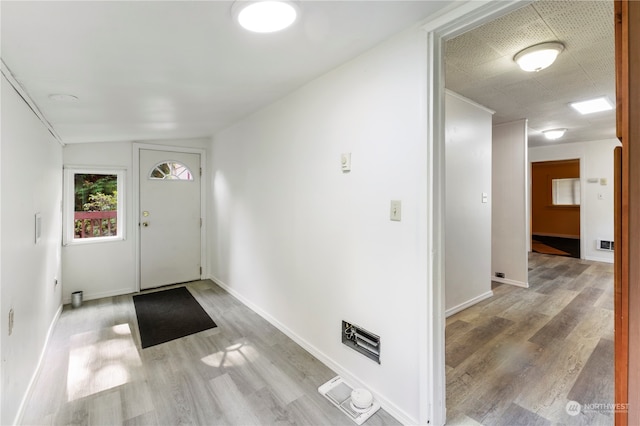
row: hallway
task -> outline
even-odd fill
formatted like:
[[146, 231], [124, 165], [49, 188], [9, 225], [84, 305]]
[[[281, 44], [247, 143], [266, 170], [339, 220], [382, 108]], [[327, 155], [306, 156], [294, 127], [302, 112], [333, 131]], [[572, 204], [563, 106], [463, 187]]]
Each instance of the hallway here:
[[[448, 318], [446, 332], [447, 424], [484, 425], [613, 424], [613, 412], [605, 405], [613, 403], [613, 265], [565, 257], [531, 253], [529, 257], [529, 289], [494, 283], [494, 296]], [[581, 404], [581, 413], [569, 416], [567, 406], [571, 400]]]

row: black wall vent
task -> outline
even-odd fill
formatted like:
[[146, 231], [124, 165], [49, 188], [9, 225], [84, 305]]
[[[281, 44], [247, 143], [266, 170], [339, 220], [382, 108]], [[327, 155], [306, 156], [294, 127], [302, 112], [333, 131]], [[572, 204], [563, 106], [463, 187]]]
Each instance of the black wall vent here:
[[342, 321], [342, 343], [348, 346], [380, 364], [380, 337], [352, 323]]

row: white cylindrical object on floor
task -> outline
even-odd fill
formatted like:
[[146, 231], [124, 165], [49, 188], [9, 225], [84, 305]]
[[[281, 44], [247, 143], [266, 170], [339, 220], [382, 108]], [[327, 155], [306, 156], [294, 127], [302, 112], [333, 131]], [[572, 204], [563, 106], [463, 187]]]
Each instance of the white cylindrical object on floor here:
[[361, 388], [357, 388], [352, 391], [351, 396], [351, 401], [354, 406], [359, 409], [363, 410], [368, 408], [372, 406], [373, 400], [373, 396], [370, 391]]

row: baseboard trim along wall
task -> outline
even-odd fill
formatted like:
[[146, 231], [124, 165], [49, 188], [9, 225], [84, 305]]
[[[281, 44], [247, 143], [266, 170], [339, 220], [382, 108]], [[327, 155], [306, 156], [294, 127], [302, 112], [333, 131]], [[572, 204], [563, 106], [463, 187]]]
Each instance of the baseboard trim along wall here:
[[590, 256], [586, 256], [585, 259], [586, 260], [599, 262], [608, 263], [612, 264], [615, 261], [613, 259], [596, 257]]
[[493, 291], [488, 291], [465, 302], [449, 309], [445, 310], [445, 317], [449, 317], [467, 308], [493, 296]]
[[506, 278], [491, 277], [491, 280], [497, 282], [511, 285], [524, 288], [529, 288], [529, 286], [528, 282], [525, 282], [513, 280]]
[[210, 279], [246, 306], [282, 332], [316, 358], [343, 378], [348, 383], [353, 386], [366, 388], [370, 390], [383, 409], [394, 417], [403, 424], [417, 424], [418, 420], [413, 418], [386, 398], [377, 393], [375, 390], [368, 387], [365, 382], [352, 374], [321, 351], [274, 318], [268, 313], [253, 303], [241, 294], [236, 291], [221, 280], [212, 275], [208, 275]]
[[[130, 294], [138, 292], [133, 288], [125, 288], [105, 292], [93, 293], [88, 293], [83, 290], [83, 301], [93, 300], [108, 297], [118, 296]], [[71, 298], [66, 296], [63, 300], [63, 304], [71, 304]]]
[[46, 352], [52, 335], [63, 309], [63, 305], [61, 303], [48, 329], [44, 344], [41, 351], [36, 368], [32, 375], [26, 391], [18, 408], [13, 424], [15, 425], [22, 424], [26, 403], [32, 394], [34, 385], [41, 372], [44, 358]]

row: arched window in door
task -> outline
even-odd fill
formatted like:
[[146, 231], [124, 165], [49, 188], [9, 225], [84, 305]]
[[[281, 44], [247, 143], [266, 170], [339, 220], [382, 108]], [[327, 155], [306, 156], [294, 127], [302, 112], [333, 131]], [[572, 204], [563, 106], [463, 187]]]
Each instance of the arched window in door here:
[[193, 175], [190, 169], [183, 164], [175, 161], [165, 161], [154, 166], [149, 174], [149, 179], [156, 180], [182, 180], [193, 181]]

